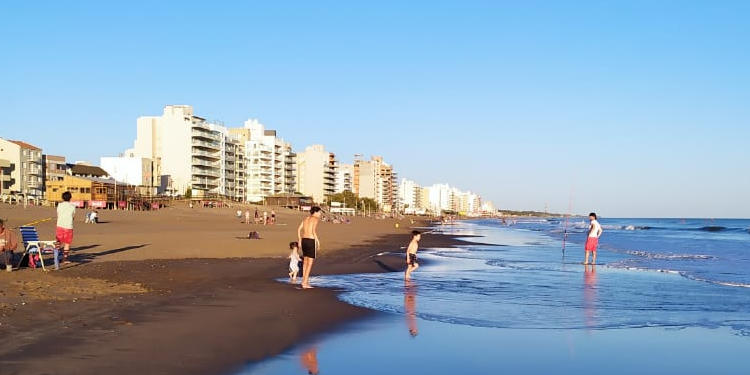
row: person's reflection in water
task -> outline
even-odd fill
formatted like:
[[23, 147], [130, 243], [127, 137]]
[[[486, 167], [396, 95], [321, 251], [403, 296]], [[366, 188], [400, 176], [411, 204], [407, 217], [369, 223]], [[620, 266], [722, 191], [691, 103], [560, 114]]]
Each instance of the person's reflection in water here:
[[596, 314], [597, 292], [596, 288], [597, 280], [595, 265], [584, 265], [584, 280], [583, 303], [585, 324], [587, 328], [596, 328]]
[[405, 310], [407, 324], [409, 333], [412, 337], [416, 337], [418, 334], [417, 320], [416, 313], [416, 295], [417, 289], [416, 285], [410, 280], [405, 280], [404, 306]]
[[314, 345], [307, 350], [301, 354], [300, 358], [302, 365], [308, 372], [308, 374], [315, 375], [319, 374], [319, 371], [317, 357], [317, 349]]

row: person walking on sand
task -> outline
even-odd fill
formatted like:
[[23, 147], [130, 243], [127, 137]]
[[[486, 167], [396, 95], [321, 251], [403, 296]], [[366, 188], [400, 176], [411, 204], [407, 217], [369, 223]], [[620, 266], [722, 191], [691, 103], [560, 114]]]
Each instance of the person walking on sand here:
[[245, 212], [245, 224], [250, 224], [250, 212], [248, 208]]
[[263, 224], [264, 226], [268, 224], [268, 212], [266, 211], [264, 211], [263, 216]]
[[316, 206], [315, 206], [310, 209], [310, 216], [303, 219], [298, 228], [298, 240], [301, 245], [303, 256], [303, 277], [301, 287], [304, 289], [312, 288], [309, 283], [309, 276], [311, 272], [312, 266], [315, 259], [317, 250], [320, 244], [317, 232], [317, 227], [319, 223], [321, 215], [321, 208]]
[[584, 265], [590, 264], [589, 259], [590, 253], [593, 253], [593, 264], [596, 264], [598, 240], [601, 235], [603, 231], [602, 228], [597, 219], [597, 215], [593, 212], [589, 213], [590, 224], [587, 239], [585, 245], [585, 260]]
[[412, 231], [412, 238], [407, 248], [406, 255], [406, 261], [407, 267], [405, 273], [405, 280], [410, 280], [412, 272], [418, 268], [419, 266], [417, 259], [418, 244], [421, 238], [421, 232], [417, 231]]
[[68, 190], [62, 194], [63, 202], [59, 203], [57, 209], [56, 241], [63, 245], [63, 264], [69, 263], [70, 247], [73, 237], [73, 219], [75, 214], [76, 208], [70, 201], [72, 199], [72, 195]]

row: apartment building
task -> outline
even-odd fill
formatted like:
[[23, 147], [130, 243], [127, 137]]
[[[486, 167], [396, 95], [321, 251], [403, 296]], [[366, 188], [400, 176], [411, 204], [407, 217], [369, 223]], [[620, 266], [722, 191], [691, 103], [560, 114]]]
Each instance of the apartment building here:
[[337, 172], [336, 183], [336, 188], [334, 192], [339, 193], [346, 191], [354, 192], [353, 182], [354, 178], [354, 164], [340, 164]]
[[42, 162], [44, 167], [43, 172], [43, 177], [44, 181], [62, 181], [66, 174], [67, 169], [66, 160], [64, 156], [47, 155], [45, 153], [42, 157]]
[[398, 188], [398, 194], [400, 206], [400, 210], [401, 210], [407, 213], [414, 213], [421, 208], [421, 194], [422, 188], [414, 181], [407, 179], [402, 179]]
[[142, 116], [137, 119], [137, 137], [132, 148], [124, 153], [137, 157], [151, 159], [153, 163], [153, 172], [160, 183], [159, 193], [168, 193], [185, 194], [189, 189], [194, 197], [213, 196], [237, 195], [237, 142], [228, 137], [228, 129], [219, 123], [210, 121], [194, 114], [192, 106], [184, 105], [167, 105], [160, 116]]
[[373, 156], [370, 161], [359, 160], [355, 160], [354, 167], [354, 193], [361, 197], [374, 199], [383, 211], [388, 212], [395, 209], [399, 206], [398, 201], [398, 194], [397, 175], [392, 166], [384, 162], [382, 157], [378, 156]]
[[262, 201], [267, 197], [283, 193], [294, 193], [295, 187], [295, 156], [290, 144], [278, 137], [275, 130], [266, 129], [264, 125], [255, 119], [248, 119], [242, 128], [229, 128], [229, 133], [237, 138], [244, 146], [245, 151], [244, 156], [246, 162], [247, 197], [248, 201], [258, 202]]
[[[44, 182], [42, 156], [42, 149], [22, 141], [7, 140], [0, 138], [0, 160], [5, 161], [0, 163], [0, 167], [2, 171], [0, 174], [0, 192], [3, 194], [9, 194], [22, 195], [27, 199], [38, 201], [44, 198]], [[2, 165], [8, 165], [3, 168]]]
[[307, 147], [304, 151], [297, 153], [296, 163], [297, 167], [297, 190], [305, 195], [312, 196], [315, 202], [322, 203], [328, 195], [334, 194], [336, 190], [336, 180], [338, 168], [338, 162], [333, 153], [326, 151], [323, 145], [313, 145]]

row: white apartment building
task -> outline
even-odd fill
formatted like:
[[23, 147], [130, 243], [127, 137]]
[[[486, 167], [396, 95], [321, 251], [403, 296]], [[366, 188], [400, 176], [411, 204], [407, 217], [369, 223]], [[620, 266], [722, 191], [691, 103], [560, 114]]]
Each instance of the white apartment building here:
[[26, 199], [41, 200], [44, 195], [44, 183], [43, 172], [42, 149], [22, 141], [7, 140], [0, 137], [0, 194], [10, 194], [23, 195]]
[[314, 201], [319, 203], [323, 202], [327, 196], [336, 192], [336, 179], [338, 167], [338, 163], [333, 153], [326, 151], [323, 145], [313, 145], [308, 147], [302, 152], [297, 153], [296, 163], [297, 169], [297, 191], [313, 197]]
[[406, 179], [402, 179], [399, 185], [398, 192], [399, 202], [403, 211], [407, 213], [414, 213], [424, 207], [420, 207], [421, 203], [420, 195], [421, 195], [422, 188], [414, 181]]
[[337, 172], [336, 183], [336, 187], [335, 192], [340, 193], [346, 191], [354, 192], [353, 184], [354, 174], [354, 164], [340, 164]]
[[153, 186], [155, 182], [153, 178], [153, 163], [150, 159], [146, 158], [122, 156], [116, 157], [100, 157], [100, 167], [104, 170], [112, 177], [116, 180], [122, 182], [135, 186]]
[[439, 214], [443, 211], [448, 211], [453, 209], [452, 202], [452, 189], [449, 185], [445, 184], [433, 184], [429, 189], [429, 208], [434, 214]]
[[246, 200], [254, 202], [260, 202], [266, 197], [283, 193], [294, 193], [296, 187], [295, 164], [296, 154], [292, 153], [291, 145], [278, 137], [275, 130], [267, 130], [264, 125], [255, 119], [249, 119], [244, 123], [244, 127], [229, 129], [230, 134], [236, 137], [245, 149], [247, 191]]
[[190, 189], [193, 196], [198, 197], [210, 195], [227, 195], [227, 191], [236, 198], [236, 166], [228, 168], [229, 160], [236, 160], [237, 141], [228, 136], [227, 128], [220, 124], [210, 122], [201, 117], [194, 115], [192, 106], [184, 105], [167, 105], [161, 116], [140, 116], [137, 121], [137, 136], [132, 149], [125, 152], [139, 158], [153, 159], [154, 173], [160, 181], [159, 192], [184, 194]]

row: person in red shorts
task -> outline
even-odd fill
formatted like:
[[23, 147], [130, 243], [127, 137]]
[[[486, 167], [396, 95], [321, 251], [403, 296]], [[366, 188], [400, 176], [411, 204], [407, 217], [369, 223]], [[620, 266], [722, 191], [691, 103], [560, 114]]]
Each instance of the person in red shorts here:
[[69, 263], [70, 246], [73, 239], [73, 220], [76, 208], [70, 201], [72, 198], [72, 194], [67, 191], [62, 194], [63, 202], [59, 203], [57, 209], [57, 216], [56, 239], [63, 247], [63, 264]]
[[587, 239], [585, 245], [585, 265], [589, 264], [589, 259], [590, 253], [593, 253], [593, 264], [596, 264], [598, 241], [599, 238], [602, 233], [602, 228], [597, 219], [597, 215], [593, 212], [589, 214], [590, 224]]

